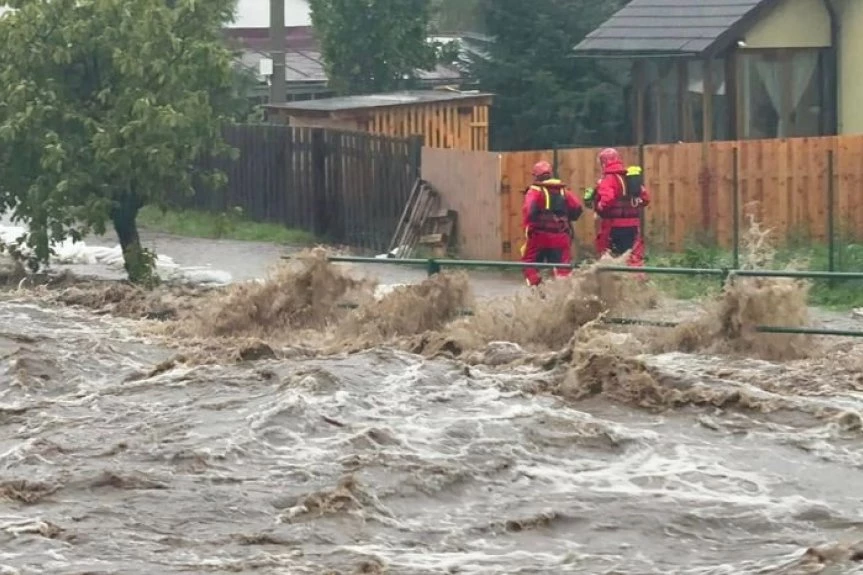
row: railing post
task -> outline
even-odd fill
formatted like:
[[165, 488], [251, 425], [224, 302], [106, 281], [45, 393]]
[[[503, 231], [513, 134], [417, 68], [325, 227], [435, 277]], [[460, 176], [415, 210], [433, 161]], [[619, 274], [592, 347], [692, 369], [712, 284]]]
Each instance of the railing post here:
[[728, 283], [729, 279], [733, 279], [732, 271], [727, 268], [721, 268], [721, 273], [720, 277], [723, 290]]
[[427, 275], [430, 277], [436, 274], [440, 273], [441, 269], [440, 263], [433, 259], [427, 259]]

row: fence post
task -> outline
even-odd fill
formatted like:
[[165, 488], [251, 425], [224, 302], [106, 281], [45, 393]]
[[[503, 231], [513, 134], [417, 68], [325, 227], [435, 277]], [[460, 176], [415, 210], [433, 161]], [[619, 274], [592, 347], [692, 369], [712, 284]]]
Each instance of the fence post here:
[[326, 176], [326, 157], [327, 153], [325, 137], [325, 131], [321, 128], [313, 128], [311, 135], [311, 149], [313, 204], [312, 232], [319, 237], [323, 237], [329, 233], [329, 212]]
[[733, 269], [737, 270], [740, 266], [739, 255], [740, 257], [740, 224], [739, 201], [739, 149], [735, 146], [733, 149], [733, 156], [732, 177], [733, 181], [732, 198], [732, 210], [733, 224], [732, 228], [733, 238]]
[[[645, 210], [641, 208], [639, 217], [640, 221], [640, 233], [645, 252], [644, 257], [646, 258], [650, 243], [646, 241], [646, 217]], [[647, 186], [647, 177], [644, 165], [645, 156], [644, 143], [638, 145], [638, 164], [642, 171], [642, 180], [644, 185]]]
[[559, 146], [555, 143], [553, 146], [553, 176], [557, 179], [559, 176], [558, 168], [559, 166]]
[[[424, 135], [413, 135], [409, 137], [408, 147], [409, 145], [409, 158], [411, 173], [411, 180], [415, 181], [417, 179], [422, 177], [422, 171], [421, 167], [422, 159], [422, 149], [424, 145]], [[412, 181], [410, 185], [414, 185]]]
[[828, 198], [827, 215], [828, 219], [827, 223], [828, 243], [828, 271], [835, 272], [835, 213], [834, 166], [834, 153], [832, 149], [828, 150], [827, 167], [828, 186], [827, 187]]

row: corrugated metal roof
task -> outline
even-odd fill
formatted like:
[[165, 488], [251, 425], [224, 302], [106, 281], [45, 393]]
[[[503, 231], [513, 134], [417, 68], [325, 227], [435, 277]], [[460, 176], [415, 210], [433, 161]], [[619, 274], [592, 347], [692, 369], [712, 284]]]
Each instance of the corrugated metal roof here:
[[765, 9], [775, 4], [777, 0], [634, 0], [616, 13], [575, 47], [576, 53], [658, 53], [699, 54], [713, 47], [723, 47], [714, 45], [728, 39], [728, 33], [741, 26]]
[[[287, 83], [300, 82], [326, 82], [327, 78], [322, 61], [322, 56], [318, 50], [298, 50], [285, 52], [286, 63], [285, 74]], [[461, 80], [460, 71], [438, 64], [433, 71], [417, 70], [418, 79], [434, 82], [439, 81]], [[252, 50], [244, 50], [239, 58], [242, 65], [255, 71], [259, 70], [259, 61], [265, 58], [269, 58], [268, 54]]]
[[492, 96], [492, 94], [475, 91], [464, 92], [445, 90], [409, 90], [392, 93], [361, 95], [320, 99], [274, 105], [270, 107], [291, 111], [329, 112], [403, 105], [452, 101]]

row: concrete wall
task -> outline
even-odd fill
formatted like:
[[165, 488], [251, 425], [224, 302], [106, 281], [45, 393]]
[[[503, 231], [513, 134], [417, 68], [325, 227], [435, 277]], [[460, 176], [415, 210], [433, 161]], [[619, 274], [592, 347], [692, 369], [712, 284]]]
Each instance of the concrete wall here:
[[[830, 18], [822, 0], [784, 0], [753, 26], [744, 36], [748, 48], [813, 48], [830, 46]], [[859, 3], [861, 0], [851, 0]]]

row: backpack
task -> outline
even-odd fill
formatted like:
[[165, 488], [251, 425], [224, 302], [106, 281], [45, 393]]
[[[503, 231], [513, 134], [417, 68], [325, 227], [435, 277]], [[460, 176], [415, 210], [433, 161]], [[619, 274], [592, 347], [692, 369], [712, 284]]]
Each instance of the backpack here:
[[639, 166], [629, 166], [624, 179], [624, 195], [627, 199], [634, 200], [641, 197], [642, 189], [644, 183], [643, 172], [642, 168]]

